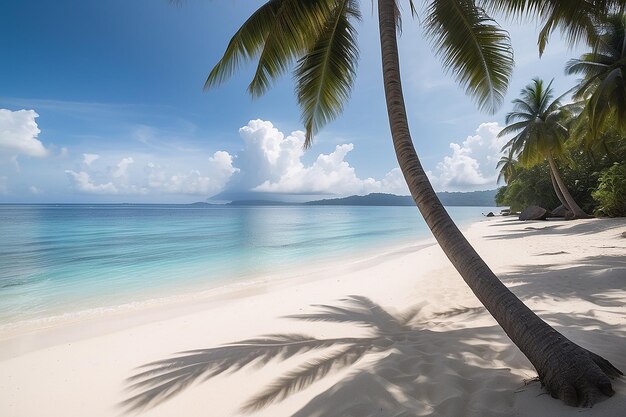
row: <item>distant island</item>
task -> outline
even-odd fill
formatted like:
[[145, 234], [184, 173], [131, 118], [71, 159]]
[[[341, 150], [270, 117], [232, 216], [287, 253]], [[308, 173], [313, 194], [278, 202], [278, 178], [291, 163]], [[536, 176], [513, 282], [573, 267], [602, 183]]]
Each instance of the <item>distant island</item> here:
[[[410, 196], [400, 196], [391, 194], [379, 193], [373, 193], [363, 196], [354, 195], [349, 197], [317, 200], [301, 203], [292, 203], [269, 200], [241, 200], [233, 201], [227, 204], [229, 206], [294, 206], [299, 205], [322, 206], [336, 205], [349, 206], [413, 206], [414, 202]], [[446, 206], [476, 206], [487, 207], [496, 206], [495, 199], [496, 190], [487, 190], [485, 191], [459, 192], [441, 192], [437, 194], [441, 201]]]

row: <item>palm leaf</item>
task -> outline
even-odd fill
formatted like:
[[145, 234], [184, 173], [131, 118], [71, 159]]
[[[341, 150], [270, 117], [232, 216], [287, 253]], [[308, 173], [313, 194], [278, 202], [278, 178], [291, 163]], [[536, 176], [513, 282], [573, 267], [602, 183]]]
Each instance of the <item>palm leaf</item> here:
[[258, 60], [256, 70], [248, 89], [253, 96], [258, 96], [264, 93], [270, 86], [272, 80], [281, 75], [288, 69], [293, 61], [304, 53], [318, 35], [326, 20], [333, 0], [270, 0], [258, 9], [240, 28], [232, 38], [223, 56], [210, 73], [205, 83], [205, 88], [210, 88], [220, 84], [230, 77], [243, 63], [254, 59]]
[[541, 22], [541, 28], [538, 40], [539, 52], [543, 54], [549, 38], [556, 29], [560, 29], [563, 36], [571, 45], [584, 41], [591, 45], [597, 42], [596, 22], [600, 21], [605, 15], [620, 11], [626, 2], [622, 0], [569, 0], [565, 1], [551, 0], [477, 0], [481, 5], [493, 13], [537, 19]]
[[212, 88], [226, 81], [239, 67], [243, 63], [250, 60], [257, 56], [262, 47], [266, 37], [272, 27], [274, 19], [283, 1], [284, 0], [270, 0], [253, 13], [240, 28], [231, 39], [222, 57], [209, 73], [204, 85], [205, 89]]
[[344, 104], [349, 98], [356, 71], [358, 56], [358, 49], [356, 43], [356, 33], [350, 21], [352, 19], [360, 19], [360, 13], [354, 0], [342, 0], [337, 3], [319, 37], [312, 48], [300, 61], [295, 72], [297, 83], [296, 90], [299, 103], [302, 109], [302, 116], [306, 132], [304, 148], [309, 147], [313, 137], [323, 125], [335, 118], [342, 112]]
[[513, 123], [506, 126], [499, 132], [497, 136], [500, 137], [519, 132], [519, 131], [524, 129], [527, 125], [527, 121], [521, 121], [519, 122]]
[[491, 18], [471, 0], [432, 0], [425, 23], [427, 36], [431, 38], [437, 54], [442, 58], [443, 66], [454, 73], [458, 82], [465, 86], [467, 94], [476, 99], [479, 108], [494, 112], [501, 104], [507, 89], [514, 62], [508, 33], [500, 28], [495, 21]]

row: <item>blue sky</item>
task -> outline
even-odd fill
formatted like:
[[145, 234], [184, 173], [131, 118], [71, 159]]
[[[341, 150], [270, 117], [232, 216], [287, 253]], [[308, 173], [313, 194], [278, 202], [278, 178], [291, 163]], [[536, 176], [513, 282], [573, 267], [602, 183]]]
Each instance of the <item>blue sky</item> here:
[[[341, 117], [318, 134], [314, 146], [304, 154], [301, 149], [301, 126], [291, 78], [287, 73], [266, 96], [253, 101], [245, 92], [253, 67], [248, 66], [220, 88], [203, 93], [203, 81], [238, 26], [262, 2], [237, 0], [188, 0], [176, 7], [163, 0], [146, 0], [94, 2], [81, 0], [23, 1], [2, 3], [0, 14], [0, 53], [3, 58], [0, 80], [0, 202], [169, 202], [182, 203], [247, 195], [290, 200], [374, 192], [406, 193], [391, 145], [384, 103], [376, 22], [369, 1], [362, 3], [363, 21], [357, 25], [361, 58], [352, 98]], [[582, 51], [568, 48], [555, 33], [542, 60], [538, 59], [535, 23], [498, 20], [511, 33], [517, 65], [505, 104], [495, 115], [483, 114], [444, 71], [424, 38], [419, 24], [406, 13], [400, 47], [405, 95], [414, 142], [437, 190], [461, 191], [495, 188], [495, 165], [501, 140], [495, 139], [511, 101], [532, 77], [555, 78], [556, 92], [563, 92], [576, 81], [563, 75], [564, 62]]]

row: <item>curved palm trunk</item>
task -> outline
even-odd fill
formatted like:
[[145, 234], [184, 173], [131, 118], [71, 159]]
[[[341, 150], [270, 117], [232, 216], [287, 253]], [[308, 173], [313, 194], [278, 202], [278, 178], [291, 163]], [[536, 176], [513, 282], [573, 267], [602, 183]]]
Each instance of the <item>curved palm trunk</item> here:
[[559, 173], [554, 160], [551, 154], [547, 154], [547, 159], [549, 163], [551, 172], [558, 186], [557, 188], [560, 190], [561, 194], [567, 203], [566, 207], [572, 212], [575, 218], [589, 218], [590, 216], [585, 213], [578, 205], [573, 198], [569, 192]]
[[571, 210], [559, 188], [557, 183], [553, 172], [551, 168], [549, 171], [552, 185], [556, 195], [561, 204], [566, 208], [566, 210], [571, 212]]
[[385, 93], [392, 138], [398, 161], [414, 200], [422, 215], [444, 252], [476, 296], [535, 367], [542, 382], [548, 391], [568, 404], [590, 406], [604, 395], [610, 396], [614, 393], [608, 376], [616, 376], [622, 374], [606, 360], [580, 347], [563, 336], [538, 317], [505, 286], [498, 279], [465, 238], [451, 219], [436, 195], [421, 165], [411, 140], [402, 92], [396, 36], [395, 0], [378, 0], [380, 35]]

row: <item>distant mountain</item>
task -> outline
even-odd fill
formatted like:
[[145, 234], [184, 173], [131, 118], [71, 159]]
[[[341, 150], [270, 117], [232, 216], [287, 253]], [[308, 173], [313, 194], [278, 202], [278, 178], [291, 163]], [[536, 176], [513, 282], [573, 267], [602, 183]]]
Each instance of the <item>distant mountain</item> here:
[[218, 205], [216, 204], [209, 203], [203, 202], [195, 202], [187, 205], [191, 207], [197, 207], [195, 208], [202, 207], [212, 207]]
[[441, 192], [437, 194], [444, 206], [471, 206], [492, 207], [496, 206], [495, 197], [497, 190], [487, 190], [485, 191], [459, 192]]
[[[342, 198], [317, 200], [305, 203], [307, 205], [343, 205], [366, 206], [411, 206], [415, 204], [410, 196], [399, 196], [391, 194], [377, 193], [373, 193], [363, 196], [353, 196]], [[442, 202], [446, 206], [477, 206], [488, 207], [495, 206], [495, 195], [498, 190], [489, 190], [487, 191], [459, 192], [442, 192], [437, 194]]]
[[303, 203], [293, 203], [277, 201], [269, 200], [239, 200], [237, 201], [233, 201], [225, 205], [230, 206], [286, 206], [299, 205]]
[[391, 194], [377, 193], [373, 193], [363, 196], [354, 195], [349, 197], [330, 199], [325, 199], [307, 202], [305, 205], [341, 205], [364, 206], [409, 206], [414, 205], [412, 198], [409, 196], [400, 196]]
[[[400, 196], [391, 194], [377, 193], [372, 193], [364, 196], [355, 195], [342, 198], [326, 199], [311, 201], [303, 203], [284, 202], [272, 200], [239, 200], [233, 201], [227, 204], [229, 206], [288, 206], [299, 205], [322, 206], [334, 205], [353, 206], [414, 206], [411, 196]], [[495, 200], [496, 189], [486, 191], [460, 192], [445, 192], [437, 193], [443, 204], [447, 206], [472, 206], [491, 207], [496, 205]]]

